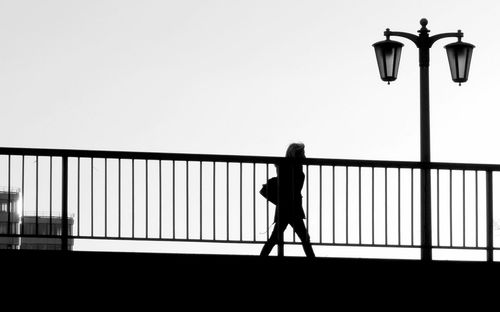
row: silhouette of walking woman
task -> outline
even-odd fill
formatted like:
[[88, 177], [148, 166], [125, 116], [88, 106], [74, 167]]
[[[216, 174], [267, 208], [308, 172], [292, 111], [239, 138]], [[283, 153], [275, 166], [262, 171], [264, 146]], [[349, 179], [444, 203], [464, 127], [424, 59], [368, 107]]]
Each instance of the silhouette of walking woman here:
[[277, 205], [274, 221], [275, 225], [272, 233], [268, 240], [264, 245], [260, 255], [263, 256], [268, 256], [273, 248], [278, 242], [279, 236], [283, 237], [283, 233], [288, 225], [292, 226], [294, 231], [300, 239], [305, 253], [307, 257], [315, 258], [315, 255], [311, 245], [309, 236], [305, 227], [303, 220], [305, 216], [302, 205], [302, 197], [301, 192], [304, 182], [305, 176], [302, 169], [302, 165], [293, 161], [296, 159], [305, 158], [305, 145], [301, 143], [293, 143], [288, 146], [286, 153], [286, 157], [290, 160], [282, 164], [277, 169], [277, 173], [279, 181], [278, 194], [277, 194], [279, 205]]

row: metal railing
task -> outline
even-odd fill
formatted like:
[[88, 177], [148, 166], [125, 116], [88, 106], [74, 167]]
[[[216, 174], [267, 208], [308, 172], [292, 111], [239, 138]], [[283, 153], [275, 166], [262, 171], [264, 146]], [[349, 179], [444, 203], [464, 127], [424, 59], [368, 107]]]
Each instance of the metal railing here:
[[[0, 235], [12, 237], [56, 237], [61, 239], [62, 249], [68, 250], [68, 239], [196, 242], [262, 244], [269, 238], [275, 207], [259, 194], [260, 187], [271, 177], [276, 175], [276, 168], [287, 159], [278, 157], [73, 150], [10, 148], [0, 148], [0, 186], [8, 190], [16, 188], [20, 193], [17, 212], [7, 208], [7, 217], [2, 222], [7, 223], [8, 232]], [[495, 173], [500, 172], [500, 165], [478, 164], [436, 163], [306, 158], [300, 161], [305, 175], [304, 186], [302, 190], [305, 221], [313, 246], [321, 246], [421, 248], [423, 221], [421, 211], [420, 182], [421, 170], [428, 170], [431, 177], [431, 217], [432, 249], [469, 249], [486, 251], [486, 261], [493, 261], [494, 243], [493, 208]], [[38, 234], [38, 216], [58, 218], [63, 230], [60, 236]], [[19, 234], [10, 231], [14, 213], [35, 217], [35, 234], [25, 232], [21, 222]], [[292, 230], [288, 228], [283, 238], [285, 245], [301, 244]]]

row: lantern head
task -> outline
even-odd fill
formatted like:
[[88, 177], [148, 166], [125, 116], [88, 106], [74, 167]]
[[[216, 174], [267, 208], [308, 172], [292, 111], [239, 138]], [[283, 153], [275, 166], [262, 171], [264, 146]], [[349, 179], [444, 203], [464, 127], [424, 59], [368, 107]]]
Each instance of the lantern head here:
[[459, 38], [458, 42], [452, 43], [445, 46], [447, 53], [451, 74], [453, 81], [460, 84], [467, 81], [469, 72], [472, 54], [473, 49], [475, 46], [471, 44], [461, 41], [461, 38]]
[[397, 77], [400, 59], [403, 44], [399, 42], [391, 40], [387, 36], [387, 39], [373, 44], [375, 51], [381, 79], [389, 84], [391, 81], [395, 81]]

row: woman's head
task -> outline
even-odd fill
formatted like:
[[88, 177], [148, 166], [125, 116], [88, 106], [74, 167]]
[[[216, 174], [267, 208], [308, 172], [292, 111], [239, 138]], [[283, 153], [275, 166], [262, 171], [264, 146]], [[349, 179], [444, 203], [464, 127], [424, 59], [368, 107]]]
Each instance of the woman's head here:
[[302, 143], [293, 143], [289, 145], [286, 152], [286, 157], [291, 158], [305, 158], [305, 145]]

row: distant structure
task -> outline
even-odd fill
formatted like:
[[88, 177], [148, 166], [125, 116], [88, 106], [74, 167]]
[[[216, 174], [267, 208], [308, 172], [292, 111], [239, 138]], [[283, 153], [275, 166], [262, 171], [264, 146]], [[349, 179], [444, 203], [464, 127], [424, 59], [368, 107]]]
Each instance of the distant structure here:
[[[61, 250], [61, 239], [56, 237], [45, 237], [50, 235], [55, 236], [62, 236], [62, 217], [56, 216], [22, 216], [21, 221], [23, 231], [23, 235], [34, 235], [37, 237], [22, 237], [21, 242], [20, 249], [51, 250]], [[72, 233], [73, 218], [68, 217], [68, 227], [69, 233], [67, 234], [71, 237]], [[68, 239], [68, 250], [73, 250], [73, 239]]]
[[[6, 190], [0, 187], [0, 249], [25, 249], [48, 250], [61, 250], [61, 238], [52, 236], [62, 236], [62, 217], [58, 216], [53, 216], [27, 215], [20, 218], [17, 207], [17, 204], [20, 197], [20, 191], [15, 189]], [[72, 236], [72, 227], [74, 222], [72, 217], [68, 217], [68, 235]], [[73, 250], [73, 239], [68, 239], [68, 249]]]
[[[19, 190], [7, 189], [0, 189], [0, 249], [17, 249], [19, 245], [19, 216], [17, 212], [17, 202], [19, 198]], [[6, 234], [12, 234], [15, 236], [3, 236]]]

